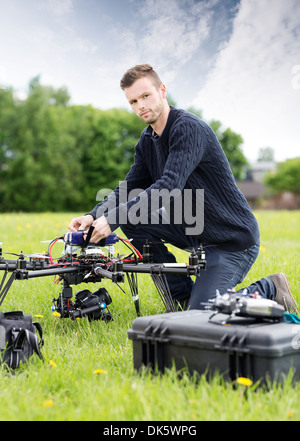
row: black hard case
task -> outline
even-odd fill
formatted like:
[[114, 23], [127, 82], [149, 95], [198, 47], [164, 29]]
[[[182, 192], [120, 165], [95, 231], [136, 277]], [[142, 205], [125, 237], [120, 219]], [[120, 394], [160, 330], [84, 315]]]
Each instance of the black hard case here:
[[218, 314], [211, 318], [213, 312], [207, 311], [192, 310], [137, 318], [133, 321], [132, 329], [128, 330], [128, 338], [132, 340], [133, 346], [133, 360], [134, 368], [138, 370], [144, 366], [163, 371], [174, 366], [178, 370], [185, 368], [191, 373], [196, 372], [210, 376], [217, 373], [232, 381], [239, 377], [246, 377], [255, 381], [268, 378], [280, 382], [293, 370], [293, 379], [299, 379], [300, 371], [300, 325], [282, 322], [262, 321], [258, 322], [253, 319], [239, 318], [231, 319], [229, 323], [223, 324], [230, 316]]

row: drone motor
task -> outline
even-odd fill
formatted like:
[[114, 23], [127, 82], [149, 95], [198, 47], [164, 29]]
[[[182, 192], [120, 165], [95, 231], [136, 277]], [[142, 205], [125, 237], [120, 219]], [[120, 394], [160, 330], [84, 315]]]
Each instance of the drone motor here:
[[[77, 246], [84, 247], [87, 239], [87, 236], [85, 239], [85, 231], [78, 231], [76, 232], [70, 232], [66, 233], [63, 237], [63, 239], [66, 245], [73, 246]], [[115, 233], [111, 233], [107, 238], [102, 239], [98, 242], [97, 243], [87, 242], [93, 245], [103, 246], [115, 244], [119, 239]]]

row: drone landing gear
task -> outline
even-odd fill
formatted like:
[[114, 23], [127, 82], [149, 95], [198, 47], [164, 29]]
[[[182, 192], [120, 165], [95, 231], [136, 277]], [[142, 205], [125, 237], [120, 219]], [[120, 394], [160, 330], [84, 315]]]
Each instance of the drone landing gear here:
[[131, 291], [133, 302], [135, 307], [136, 313], [138, 317], [141, 315], [140, 310], [139, 300], [138, 285], [137, 274], [135, 273], [126, 273], [128, 283]]
[[[151, 278], [160, 297], [166, 309], [166, 312], [176, 312], [174, 301], [171, 294], [166, 276], [160, 272], [158, 273], [150, 273]], [[141, 316], [139, 300], [138, 287], [138, 281], [136, 273], [126, 273], [127, 278], [130, 288], [137, 316]]]
[[174, 303], [169, 287], [166, 276], [165, 274], [160, 273], [158, 274], [151, 274], [151, 278], [157, 290], [164, 305], [166, 309], [166, 312], [175, 312], [175, 307]]
[[1, 306], [12, 284], [16, 278], [16, 276], [15, 272], [12, 273], [6, 283], [5, 285], [5, 281], [8, 273], [7, 270], [4, 274], [4, 275], [0, 284], [0, 306]]

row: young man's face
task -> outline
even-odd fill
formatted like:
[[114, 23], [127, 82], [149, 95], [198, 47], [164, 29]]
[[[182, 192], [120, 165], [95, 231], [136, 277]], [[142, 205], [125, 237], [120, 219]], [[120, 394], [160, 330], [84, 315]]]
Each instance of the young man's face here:
[[156, 123], [159, 119], [163, 112], [165, 104], [164, 98], [166, 97], [166, 90], [164, 85], [162, 85], [158, 88], [154, 85], [151, 79], [152, 78], [144, 77], [135, 81], [133, 85], [129, 87], [124, 90], [126, 98], [131, 106], [132, 110], [136, 113], [137, 116], [147, 124], [152, 125]]

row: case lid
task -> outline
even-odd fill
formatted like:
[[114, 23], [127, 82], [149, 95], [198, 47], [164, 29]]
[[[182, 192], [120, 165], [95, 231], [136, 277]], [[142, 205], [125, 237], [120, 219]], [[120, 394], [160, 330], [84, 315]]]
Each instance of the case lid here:
[[299, 324], [286, 323], [281, 321], [277, 322], [264, 320], [260, 321], [249, 318], [237, 317], [231, 318], [227, 315], [221, 314], [215, 314], [211, 311], [191, 310], [136, 318], [133, 322], [132, 329], [128, 331], [128, 337], [133, 340], [149, 340], [181, 346], [188, 346], [200, 348], [208, 348], [216, 350], [227, 350], [253, 354], [266, 357], [279, 357], [288, 354], [300, 355], [300, 328]]

